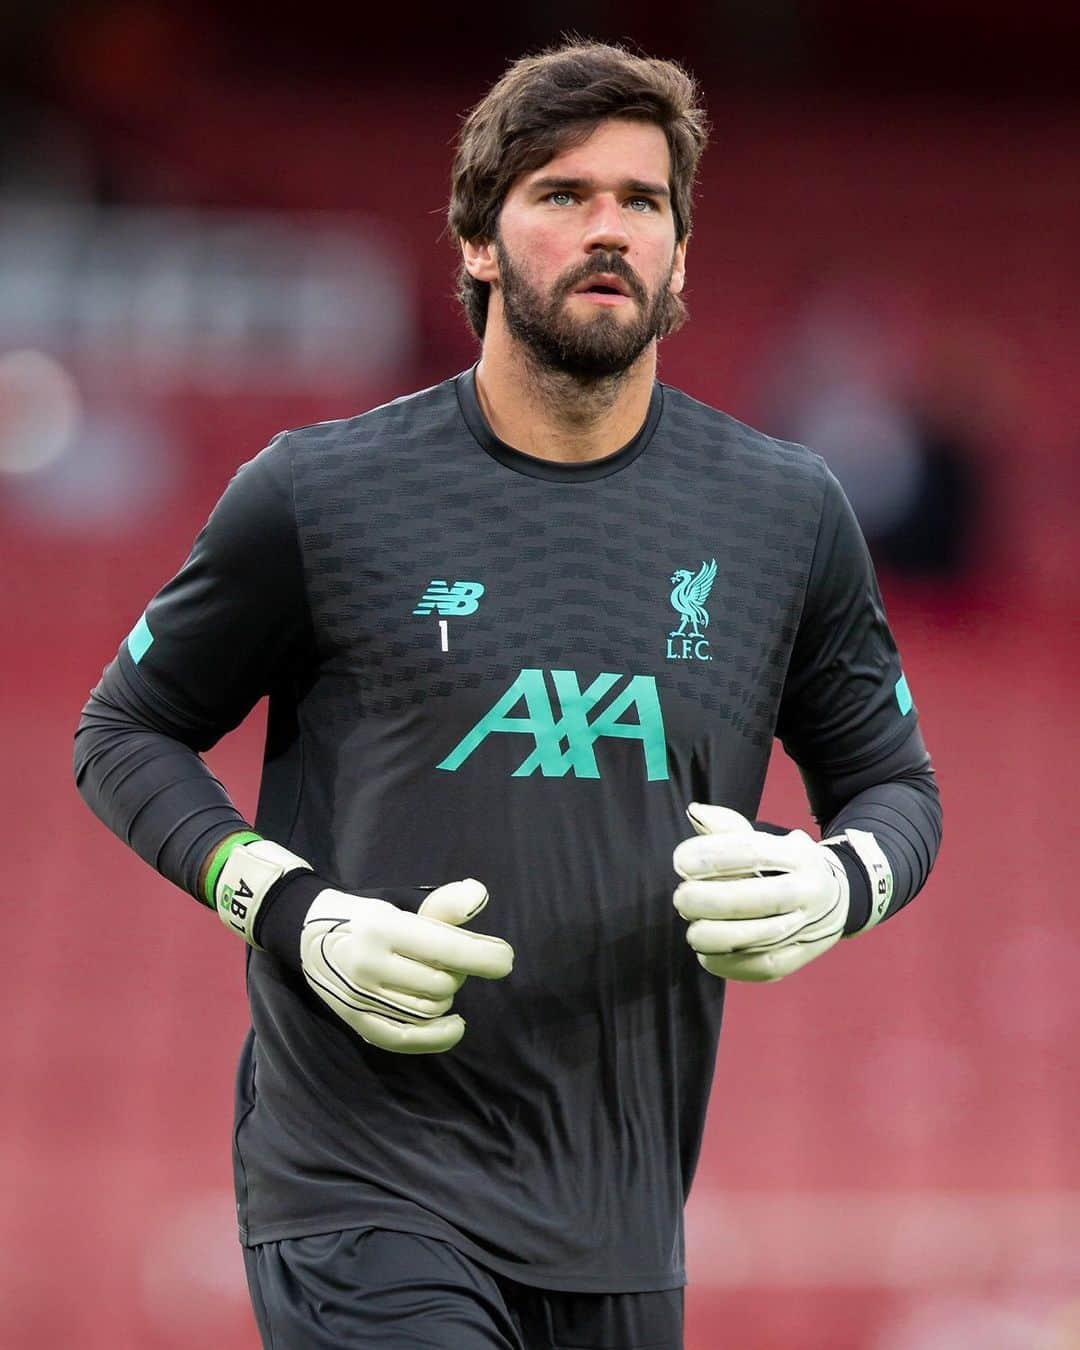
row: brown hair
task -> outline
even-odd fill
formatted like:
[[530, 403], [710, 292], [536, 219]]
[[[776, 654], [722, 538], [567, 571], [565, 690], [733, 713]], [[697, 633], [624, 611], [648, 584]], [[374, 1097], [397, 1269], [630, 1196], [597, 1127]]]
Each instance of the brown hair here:
[[[601, 120], [618, 117], [656, 123], [665, 133], [670, 150], [672, 205], [677, 242], [689, 237], [692, 221], [692, 192], [698, 163], [707, 140], [708, 128], [696, 81], [674, 62], [634, 55], [618, 46], [572, 40], [557, 48], [517, 60], [465, 118], [453, 164], [448, 222], [454, 240], [491, 241], [497, 237], [498, 217], [511, 186], [521, 174], [534, 171], [567, 147], [583, 142]], [[490, 284], [473, 279], [462, 266], [457, 293], [476, 337], [484, 338]]]

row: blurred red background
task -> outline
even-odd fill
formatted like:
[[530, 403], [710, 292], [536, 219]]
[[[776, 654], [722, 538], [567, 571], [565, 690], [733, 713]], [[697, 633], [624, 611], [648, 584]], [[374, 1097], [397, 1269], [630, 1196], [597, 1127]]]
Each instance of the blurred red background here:
[[[945, 845], [925, 894], [897, 921], [778, 987], [732, 987], [704, 1156], [689, 1209], [688, 1349], [1023, 1350], [1080, 1345], [1080, 1164], [1077, 1151], [1080, 934], [1076, 921], [1076, 667], [1080, 657], [1076, 366], [1080, 360], [1080, 106], [1068, 99], [950, 100], [948, 87], [880, 100], [853, 86], [833, 90], [827, 43], [815, 92], [748, 88], [720, 63], [709, 105], [715, 126], [690, 253], [690, 325], [661, 351], [662, 378], [767, 430], [788, 435], [793, 405], [775, 374], [835, 339], [841, 366], [867, 376], [888, 408], [930, 410], [960, 455], [970, 490], [942, 518], [965, 533], [950, 564], [920, 569], [882, 537], [882, 585], [945, 798]], [[315, 286], [328, 228], [368, 249], [353, 278], [372, 332], [346, 329], [337, 349], [318, 324], [275, 358], [244, 328], [154, 332], [167, 289], [106, 320], [80, 309], [78, 333], [18, 298], [17, 277], [56, 278], [56, 262], [0, 265], [0, 511], [6, 578], [0, 606], [6, 637], [0, 804], [14, 846], [6, 971], [0, 990], [5, 1052], [0, 1119], [0, 1345], [16, 1347], [254, 1347], [232, 1210], [229, 1158], [233, 1067], [246, 1022], [242, 956], [210, 917], [155, 875], [89, 816], [70, 780], [71, 736], [85, 697], [151, 594], [176, 567], [232, 471], [282, 427], [347, 414], [447, 376], [476, 358], [452, 298], [453, 253], [441, 235], [450, 146], [460, 112], [499, 71], [495, 61], [474, 81], [337, 80], [327, 90], [249, 81], [234, 89], [207, 75], [202, 44], [235, 55], [227, 24], [210, 37], [145, 9], [116, 36], [88, 22], [93, 8], [49, 36], [53, 70], [82, 72], [83, 88], [30, 82], [22, 168], [47, 144], [62, 171], [22, 177], [0, 200], [0, 226], [28, 241], [27, 202], [61, 211], [68, 237], [100, 239], [133, 208], [197, 212], [199, 223], [287, 221], [313, 248], [295, 255]], [[27, 350], [48, 355], [45, 404], [73, 408], [48, 462], [18, 458], [36, 407], [26, 365], [4, 361]], [[255, 810], [263, 710], [208, 757], [244, 811]], [[798, 826], [808, 821], [798, 778], [778, 751], [762, 815]], [[178, 107], [143, 70], [175, 56], [197, 96]], [[135, 243], [130, 267], [194, 288], [189, 270]], [[365, 265], [395, 279], [390, 303], [365, 290]], [[1069, 25], [1048, 12], [1039, 21], [1050, 49]], [[301, 379], [287, 366], [305, 342], [316, 345]], [[233, 276], [235, 303], [249, 304], [255, 283]]]

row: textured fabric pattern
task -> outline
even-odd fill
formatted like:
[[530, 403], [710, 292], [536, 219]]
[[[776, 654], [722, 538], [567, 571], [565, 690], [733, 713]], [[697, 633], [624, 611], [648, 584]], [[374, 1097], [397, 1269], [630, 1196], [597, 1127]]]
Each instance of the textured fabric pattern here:
[[[298, 526], [315, 625], [337, 659], [353, 659], [366, 710], [378, 715], [485, 684], [510, 683], [527, 652], [530, 664], [551, 668], [566, 666], [568, 653], [598, 670], [653, 669], [666, 687], [761, 747], [768, 746], [813, 550], [825, 486], [825, 468], [814, 455], [781, 446], [673, 390], [665, 390], [662, 442], [616, 477], [594, 482], [552, 482], [507, 472], [475, 445], [448, 452], [461, 428], [453, 384], [348, 422], [323, 424], [292, 434]], [[713, 661], [705, 675], [664, 659], [664, 639], [676, 621], [669, 600], [671, 568], [699, 565], [699, 553], [723, 558], [714, 592], [718, 599], [708, 633]], [[448, 660], [420, 635], [435, 626], [410, 614], [429, 577], [472, 576], [482, 558], [487, 592], [462, 649], [456, 642]], [[709, 471], [709, 491], [702, 491], [702, 469]]]
[[[682, 1212], [696, 1164], [712, 1080], [724, 985], [699, 968], [672, 903], [672, 848], [689, 833], [684, 807], [695, 798], [756, 815], [774, 734], [785, 734], [813, 782], [885, 759], [915, 726], [893, 696], [901, 671], [862, 539], [840, 490], [817, 455], [770, 439], [672, 389], [657, 385], [642, 432], [615, 456], [583, 466], [558, 466], [502, 447], [482, 422], [470, 373], [359, 417], [283, 433], [234, 477], [182, 569], [146, 610], [154, 641], [137, 665], [125, 648], [118, 658], [126, 689], [184, 744], [205, 747], [269, 693], [269, 730], [256, 830], [307, 859], [331, 885], [417, 908], [426, 887], [473, 875], [492, 895], [478, 926], [511, 942], [518, 958], [506, 981], [467, 981], [454, 1002], [468, 1030], [447, 1055], [408, 1058], [366, 1046], [310, 992], [298, 972], [265, 951], [248, 954], [252, 1027], [239, 1068], [235, 1157], [241, 1236], [248, 1245], [375, 1225], [442, 1240], [502, 1275], [541, 1288], [597, 1293], [673, 1289], [685, 1282]], [[181, 819], [168, 855], [191, 856]], [[134, 826], [131, 840], [148, 855], [162, 847]]]

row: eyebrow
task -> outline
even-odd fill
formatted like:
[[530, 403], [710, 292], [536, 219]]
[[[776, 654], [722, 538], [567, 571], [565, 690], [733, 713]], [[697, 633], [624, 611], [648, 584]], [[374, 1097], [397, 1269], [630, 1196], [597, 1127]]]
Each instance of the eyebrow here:
[[[555, 176], [543, 176], [530, 183], [530, 191], [582, 190], [591, 189], [597, 186], [596, 180], [590, 178]], [[670, 197], [670, 191], [666, 185], [642, 180], [632, 179], [622, 181], [619, 185], [622, 190], [632, 193], [666, 199]]]

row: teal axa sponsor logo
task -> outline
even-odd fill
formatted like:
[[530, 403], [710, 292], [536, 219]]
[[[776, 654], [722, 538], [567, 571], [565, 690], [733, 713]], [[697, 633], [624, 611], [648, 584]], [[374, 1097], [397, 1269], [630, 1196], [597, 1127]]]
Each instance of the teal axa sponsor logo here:
[[601, 774], [596, 752], [597, 742], [607, 738], [639, 741], [647, 781], [668, 780], [665, 728], [654, 676], [600, 673], [583, 688], [573, 670], [523, 669], [507, 691], [436, 767], [455, 772], [490, 736], [509, 734], [530, 738], [533, 744], [511, 776], [524, 777], [538, 772], [545, 777], [563, 777], [569, 773], [579, 778], [599, 779]]
[[434, 612], [446, 616], [459, 616], [472, 614], [477, 610], [480, 597], [484, 594], [485, 588], [480, 582], [457, 580], [451, 586], [444, 580], [433, 579], [428, 585], [419, 603], [413, 611], [413, 615], [429, 615]]
[[702, 633], [711, 621], [705, 607], [715, 580], [717, 565], [714, 559], [707, 563], [703, 561], [696, 574], [684, 569], [677, 569], [670, 579], [674, 586], [670, 596], [671, 605], [681, 617], [679, 627], [668, 634], [666, 655], [669, 660], [710, 660], [709, 644]]

